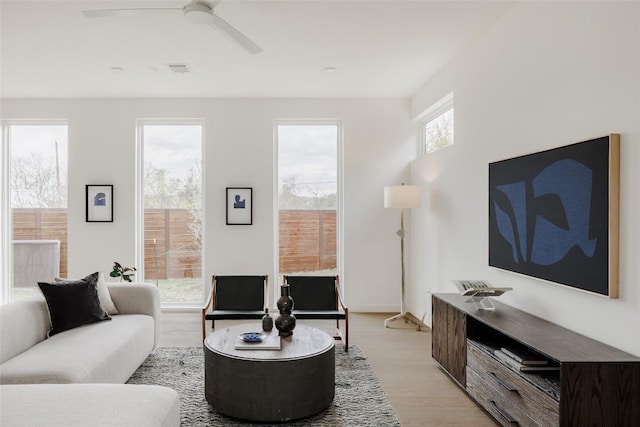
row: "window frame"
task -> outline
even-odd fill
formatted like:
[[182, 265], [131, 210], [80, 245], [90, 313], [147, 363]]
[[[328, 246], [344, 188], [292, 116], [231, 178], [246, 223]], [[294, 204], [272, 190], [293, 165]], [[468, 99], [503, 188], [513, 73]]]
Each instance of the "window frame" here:
[[[279, 263], [279, 171], [279, 133], [278, 131], [280, 126], [314, 126], [333, 125], [337, 127], [337, 162], [336, 166], [337, 178], [336, 212], [336, 219], [337, 223], [336, 228], [336, 268], [338, 276], [343, 274], [344, 241], [344, 214], [343, 209], [344, 205], [343, 166], [344, 128], [342, 120], [338, 119], [275, 119], [273, 125], [273, 144], [274, 148], [273, 157], [273, 237], [273, 266], [274, 276], [277, 280], [280, 274]], [[274, 293], [273, 298], [277, 299], [279, 292], [276, 285], [272, 291]], [[340, 283], [342, 288], [343, 282]]]
[[[455, 143], [455, 119], [454, 96], [453, 91], [430, 106], [422, 115], [419, 122], [419, 153], [420, 157], [423, 157], [451, 146]], [[427, 150], [427, 134], [426, 129], [427, 125], [437, 119], [449, 111], [452, 111], [453, 119], [453, 136], [451, 142], [445, 146], [431, 151]]]
[[[11, 195], [10, 185], [11, 181], [11, 133], [10, 128], [13, 126], [66, 126], [67, 130], [67, 150], [69, 150], [69, 120], [65, 118], [59, 118], [55, 119], [8, 119], [0, 121], [0, 129], [2, 136], [2, 147], [0, 151], [0, 163], [1, 167], [0, 180], [0, 278], [0, 305], [11, 302], [12, 292], [13, 261], [12, 238], [13, 232], [12, 228]], [[70, 165], [68, 165], [67, 173], [69, 173]], [[67, 210], [69, 209], [67, 200]]]
[[202, 284], [201, 301], [189, 303], [179, 302], [160, 302], [163, 309], [177, 308], [175, 309], [201, 307], [207, 297], [208, 285], [204, 275], [206, 270], [205, 261], [206, 211], [205, 213], [206, 177], [205, 163], [206, 122], [204, 118], [138, 118], [136, 122], [135, 161], [135, 231], [134, 258], [137, 269], [136, 280], [145, 282], [144, 241], [144, 160], [144, 129], [145, 125], [158, 126], [182, 125], [201, 126], [202, 130], [201, 148], [202, 168], [201, 196], [202, 222], [202, 237], [201, 256]]

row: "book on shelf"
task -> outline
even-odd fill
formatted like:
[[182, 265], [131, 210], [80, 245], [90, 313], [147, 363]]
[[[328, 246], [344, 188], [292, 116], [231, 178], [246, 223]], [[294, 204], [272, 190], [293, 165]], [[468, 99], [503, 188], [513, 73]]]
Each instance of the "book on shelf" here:
[[498, 296], [513, 289], [510, 287], [495, 287], [488, 282], [483, 280], [453, 280], [454, 283], [463, 296], [481, 297]]
[[523, 372], [553, 371], [558, 371], [560, 367], [556, 366], [545, 366], [525, 365], [517, 361], [506, 354], [500, 350], [495, 350], [494, 355], [504, 364], [511, 367], [516, 370]]
[[522, 348], [502, 347], [501, 350], [503, 353], [515, 360], [521, 364], [531, 366], [544, 366], [548, 365], [548, 360], [547, 360], [533, 352]]

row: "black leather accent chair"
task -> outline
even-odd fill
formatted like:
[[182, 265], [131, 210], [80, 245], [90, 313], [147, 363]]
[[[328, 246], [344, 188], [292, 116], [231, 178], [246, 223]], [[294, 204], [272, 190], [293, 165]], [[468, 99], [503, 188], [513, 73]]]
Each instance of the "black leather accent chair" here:
[[244, 319], [261, 319], [265, 313], [265, 299], [268, 287], [268, 275], [257, 276], [213, 275], [211, 290], [206, 304], [202, 309], [202, 329], [203, 341], [206, 336], [205, 326], [206, 320], [211, 320], [213, 330], [215, 327], [215, 320]]
[[[300, 276], [284, 275], [283, 279], [285, 284], [288, 284], [290, 288], [290, 294], [294, 301], [294, 308], [293, 313], [297, 319], [336, 319], [336, 333], [333, 337], [338, 340], [343, 340], [345, 347], [345, 351], [348, 351], [348, 309], [344, 304], [340, 291], [340, 287], [339, 276]], [[340, 320], [344, 320], [344, 333], [340, 328]]]

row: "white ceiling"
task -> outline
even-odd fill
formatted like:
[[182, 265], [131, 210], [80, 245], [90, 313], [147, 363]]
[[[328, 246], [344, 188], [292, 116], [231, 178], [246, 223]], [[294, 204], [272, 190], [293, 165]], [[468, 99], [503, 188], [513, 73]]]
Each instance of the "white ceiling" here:
[[[167, 15], [120, 16], [88, 19], [79, 11], [92, 9], [146, 7], [181, 7], [190, 0], [103, 1], [0, 0], [0, 96], [6, 98], [83, 97], [409, 97], [416, 91], [464, 46], [513, 6], [513, 1], [345, 0], [338, 1], [282, 0], [226, 0], [215, 6], [216, 13], [264, 49], [261, 54], [251, 55], [212, 28], [190, 23], [181, 14]], [[168, 63], [187, 63], [192, 72], [178, 75], [168, 69]], [[325, 67], [336, 67], [336, 72], [324, 72]], [[111, 67], [121, 67], [124, 72], [114, 73]]]

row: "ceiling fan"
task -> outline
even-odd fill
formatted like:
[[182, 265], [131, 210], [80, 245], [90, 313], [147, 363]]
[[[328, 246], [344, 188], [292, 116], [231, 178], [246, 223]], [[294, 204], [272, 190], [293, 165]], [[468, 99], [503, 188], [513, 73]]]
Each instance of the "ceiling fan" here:
[[237, 29], [215, 14], [214, 9], [219, 1], [211, 2], [207, 2], [200, 0], [193, 0], [183, 7], [173, 8], [145, 8], [115, 9], [83, 10], [82, 12], [86, 17], [93, 18], [97, 18], [127, 15], [175, 13], [181, 12], [190, 21], [197, 24], [205, 24], [217, 30], [237, 43], [252, 54], [258, 54], [264, 50]]

